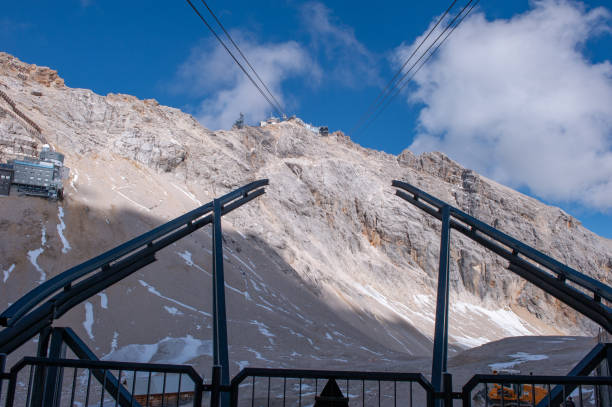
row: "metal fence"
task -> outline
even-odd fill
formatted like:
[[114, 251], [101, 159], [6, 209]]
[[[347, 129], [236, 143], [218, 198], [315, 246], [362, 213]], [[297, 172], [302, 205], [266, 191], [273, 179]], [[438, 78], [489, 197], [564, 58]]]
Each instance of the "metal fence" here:
[[95, 361], [72, 359], [55, 359], [26, 357], [19, 362], [2, 378], [9, 382], [5, 397], [5, 407], [22, 406], [28, 407], [94, 406], [106, 407], [111, 406], [131, 407], [152, 406], [202, 406], [203, 380], [191, 366], [159, 364], [148, 364], [125, 362]]
[[278, 369], [268, 369], [246, 368], [231, 381], [231, 407], [244, 406], [261, 407], [278, 406], [311, 406], [321, 402], [325, 405], [378, 406], [433, 406], [433, 388], [423, 375], [417, 373], [369, 372]]
[[[612, 376], [568, 376], [476, 375], [464, 385], [461, 392], [452, 392], [451, 375], [446, 373], [444, 391], [436, 392], [430, 382], [420, 373], [370, 372], [245, 368], [227, 385], [220, 384], [220, 366], [214, 367], [210, 382], [206, 383], [191, 366], [74, 359], [58, 359], [26, 357], [19, 361], [8, 372], [0, 371], [0, 406], [49, 407], [119, 406], [124, 407], [244, 406], [259, 407], [281, 406], [294, 407], [323, 406], [430, 407], [435, 405], [473, 407], [611, 407]], [[0, 354], [0, 368], [4, 365], [5, 357]]]
[[462, 407], [469, 407], [554, 407], [567, 407], [571, 406], [582, 407], [610, 407], [609, 394], [612, 388], [612, 377], [578, 376], [536, 376], [502, 375], [476, 375], [463, 387], [462, 396]]

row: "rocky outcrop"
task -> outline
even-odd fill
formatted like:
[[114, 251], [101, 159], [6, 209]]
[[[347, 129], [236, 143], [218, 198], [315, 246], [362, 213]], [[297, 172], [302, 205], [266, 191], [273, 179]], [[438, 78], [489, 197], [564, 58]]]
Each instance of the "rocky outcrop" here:
[[28, 81], [33, 81], [46, 87], [51, 87], [60, 88], [64, 87], [64, 80], [59, 76], [57, 71], [47, 67], [43, 67], [32, 64], [25, 64], [13, 56], [3, 52], [0, 52], [0, 69], [4, 72], [9, 74], [25, 82]]

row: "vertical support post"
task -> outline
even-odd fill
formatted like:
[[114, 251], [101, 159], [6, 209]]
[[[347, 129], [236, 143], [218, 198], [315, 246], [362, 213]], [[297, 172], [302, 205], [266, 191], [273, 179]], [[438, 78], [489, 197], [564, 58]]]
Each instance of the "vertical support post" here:
[[[223, 263], [222, 229], [221, 226], [221, 201], [214, 198], [213, 205], [213, 311], [213, 365], [221, 367], [221, 385], [229, 385], [229, 368], [228, 345], [226, 313], [225, 294], [224, 287], [225, 287]], [[223, 393], [221, 397], [221, 405], [224, 407], [229, 407], [229, 394]]]
[[612, 346], [611, 344], [607, 344], [606, 347], [606, 355], [608, 372], [606, 373], [610, 376], [612, 376]]
[[220, 390], [219, 385], [220, 387], [221, 370], [221, 366], [215, 365], [212, 370], [212, 382], [211, 403], [211, 407], [219, 407], [220, 397]]
[[[230, 397], [230, 406], [233, 407], [237, 407], [238, 405], [238, 397], [239, 385], [234, 385], [233, 382], [231, 386]], [[284, 400], [284, 395], [283, 398]]]
[[[33, 407], [43, 407], [43, 396], [45, 381], [45, 366], [37, 366], [35, 367], [31, 405]], [[39, 334], [37, 350], [37, 357], [43, 358], [47, 357], [52, 329], [50, 325], [42, 329]]]
[[47, 326], [41, 330], [39, 334], [38, 342], [37, 347], [37, 357], [43, 358], [47, 357], [52, 330], [51, 326]]
[[[436, 393], [442, 391], [442, 374], [446, 371], [447, 367], [448, 331], [449, 283], [450, 225], [450, 207], [446, 204], [442, 209], [442, 223], [440, 253], [437, 297], [435, 327], [432, 368], [432, 384]], [[442, 405], [439, 399], [435, 404], [438, 406]]]
[[[604, 372], [605, 375], [607, 373], [608, 376], [612, 376], [612, 346], [608, 342], [606, 345], [606, 362], [607, 372]], [[612, 386], [601, 386], [603, 398], [603, 405], [609, 405], [612, 401]], [[605, 339], [608, 339], [607, 335]]]
[[443, 375], [443, 391], [445, 396], [444, 403], [444, 407], [453, 407], [452, 388], [452, 376], [450, 373], [444, 372]]
[[[6, 354], [2, 353], [0, 353], [0, 374], [4, 375], [6, 360]], [[4, 380], [5, 379], [0, 379], [0, 399], [1, 397], [2, 391]]]
[[[199, 381], [199, 382], [195, 384], [193, 403], [193, 407], [202, 407], [202, 403], [203, 393], [204, 389], [203, 388], [204, 386], [202, 381]], [[179, 401], [180, 399], [180, 393], [179, 395]]]
[[[47, 373], [45, 378], [44, 395], [44, 406], [60, 406], [61, 389], [63, 378], [63, 367], [47, 367]], [[66, 352], [66, 345], [63, 339], [63, 333], [61, 328], [54, 328], [52, 333], [49, 354], [49, 358], [56, 359], [65, 358]]]

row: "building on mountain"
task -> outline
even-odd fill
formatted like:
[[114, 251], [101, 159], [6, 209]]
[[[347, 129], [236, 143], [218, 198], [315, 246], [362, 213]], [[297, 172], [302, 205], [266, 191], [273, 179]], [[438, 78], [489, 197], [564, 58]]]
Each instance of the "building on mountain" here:
[[[0, 194], [9, 195], [11, 187], [15, 187], [19, 193], [27, 195], [44, 197], [55, 200], [63, 198], [63, 180], [68, 178], [69, 169], [63, 165], [64, 158], [63, 154], [52, 150], [48, 145], [44, 145], [38, 159], [27, 157], [10, 160], [0, 168], [0, 173], [2, 177], [0, 180]], [[5, 184], [8, 179], [8, 186]]]
[[14, 172], [12, 164], [0, 164], [0, 195], [4, 195], [8, 196], [9, 194]]
[[278, 117], [271, 116], [271, 117], [264, 121], [260, 121], [260, 127], [264, 127], [271, 124], [277, 124], [281, 122], [281, 119], [277, 118]]

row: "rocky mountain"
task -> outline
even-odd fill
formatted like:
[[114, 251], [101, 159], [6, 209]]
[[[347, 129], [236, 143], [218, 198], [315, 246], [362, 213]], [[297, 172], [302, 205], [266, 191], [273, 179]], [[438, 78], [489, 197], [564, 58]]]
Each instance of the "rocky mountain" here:
[[[182, 111], [123, 94], [98, 95], [89, 90], [68, 88], [55, 70], [27, 64], [0, 52], [0, 88], [21, 112], [20, 116], [5, 99], [0, 99], [0, 157], [34, 153], [45, 141], [66, 155], [66, 165], [72, 169], [62, 202], [20, 196], [0, 197], [0, 284], [2, 309], [40, 282], [249, 181], [269, 177], [270, 184], [265, 195], [224, 217], [230, 357], [236, 370], [247, 365], [344, 368], [375, 359], [391, 368], [431, 353], [435, 305], [440, 223], [395, 196], [390, 180], [405, 180], [569, 265], [600, 280], [611, 283], [612, 242], [587, 231], [574, 217], [468, 170], [439, 152], [416, 155], [407, 150], [397, 156], [361, 147], [338, 131], [324, 138], [298, 119], [228, 131], [210, 131]], [[58, 324], [72, 325], [99, 355], [114, 358], [204, 364], [211, 360], [211, 248], [210, 230], [204, 229], [159, 253], [158, 261], [69, 312]], [[593, 335], [596, 326], [506, 269], [503, 260], [457, 234], [452, 234], [450, 341], [456, 351], [506, 337], [528, 335]], [[23, 117], [41, 127], [39, 133]]]

